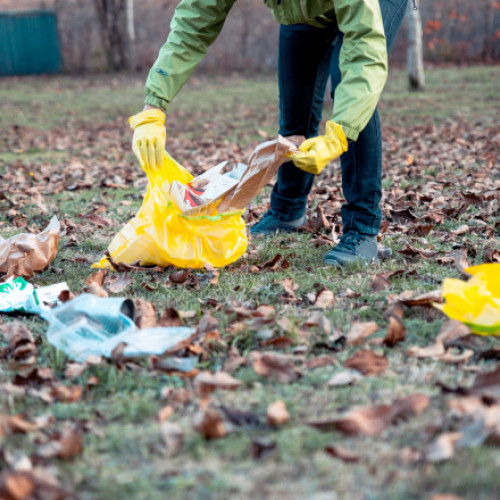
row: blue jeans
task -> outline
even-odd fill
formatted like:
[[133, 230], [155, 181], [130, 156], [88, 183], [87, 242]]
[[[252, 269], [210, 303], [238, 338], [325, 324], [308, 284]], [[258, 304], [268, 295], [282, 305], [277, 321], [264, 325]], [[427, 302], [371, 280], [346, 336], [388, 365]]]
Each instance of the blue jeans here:
[[[280, 134], [284, 136], [303, 135], [307, 138], [317, 136], [322, 114], [323, 103], [328, 77], [332, 78], [332, 99], [336, 86], [340, 83], [339, 56], [343, 36], [332, 22], [331, 27], [319, 28], [304, 24], [280, 26], [278, 69], [280, 104]], [[382, 191], [382, 142], [379, 117], [376, 111], [356, 142], [350, 144], [348, 151], [341, 156], [342, 188], [346, 202], [342, 208], [343, 231], [356, 230], [364, 234], [377, 235], [381, 220], [380, 202]], [[271, 209], [284, 221], [294, 220], [304, 216], [307, 206], [307, 199], [312, 187], [315, 176], [299, 169], [291, 162], [286, 162], [279, 169], [276, 183], [271, 194]], [[382, 14], [388, 49], [390, 49], [398, 32], [406, 10], [407, 0], [379, 0]]]

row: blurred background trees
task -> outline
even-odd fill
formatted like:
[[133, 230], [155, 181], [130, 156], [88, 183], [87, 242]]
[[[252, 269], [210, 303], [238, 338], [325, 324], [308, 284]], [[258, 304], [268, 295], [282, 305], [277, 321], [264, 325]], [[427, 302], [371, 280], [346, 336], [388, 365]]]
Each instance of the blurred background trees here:
[[[56, 8], [65, 71], [75, 73], [97, 71], [129, 69], [146, 70], [154, 62], [160, 46], [167, 37], [171, 16], [178, 2], [174, 0], [105, 0], [23, 0], [21, 8]], [[459, 64], [500, 61], [500, 0], [420, 0], [418, 14], [421, 18], [423, 34], [423, 53], [426, 64], [452, 63]], [[200, 69], [223, 72], [232, 71], [260, 72], [273, 70], [276, 64], [278, 27], [274, 22], [270, 13], [261, 0], [238, 0], [229, 16], [222, 34], [209, 52]], [[391, 54], [391, 63], [402, 66], [406, 63], [409, 35], [408, 30], [411, 23], [406, 22]], [[0, 0], [0, 10], [19, 10], [21, 3], [17, 0]]]

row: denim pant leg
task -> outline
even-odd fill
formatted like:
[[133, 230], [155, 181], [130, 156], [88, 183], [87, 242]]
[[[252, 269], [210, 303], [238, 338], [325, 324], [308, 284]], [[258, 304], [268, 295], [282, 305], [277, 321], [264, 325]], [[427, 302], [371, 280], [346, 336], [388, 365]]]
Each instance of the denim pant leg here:
[[[319, 124], [321, 120], [324, 97], [329, 73], [334, 41], [338, 32], [335, 27], [319, 28], [303, 24], [280, 26], [278, 68], [280, 115], [280, 134], [284, 136], [299, 135], [310, 137], [318, 135]], [[307, 198], [312, 187], [315, 176], [299, 169], [290, 161], [283, 164], [278, 171], [277, 180], [271, 195], [271, 209], [284, 221], [298, 219], [304, 215], [307, 207]]]
[[[363, 233], [373, 235], [378, 234], [382, 217], [380, 203], [382, 192], [382, 138], [378, 111], [376, 110], [373, 116], [359, 136], [357, 141], [349, 145], [349, 150], [341, 156], [342, 182], [343, 195], [347, 201], [342, 208], [343, 232], [354, 230]], [[408, 0], [379, 0], [386, 37], [388, 50], [390, 50], [403, 20]], [[343, 36], [339, 33], [339, 38], [335, 45], [331, 68], [332, 90], [332, 98], [334, 98], [334, 90], [341, 80], [339, 61], [340, 50]]]

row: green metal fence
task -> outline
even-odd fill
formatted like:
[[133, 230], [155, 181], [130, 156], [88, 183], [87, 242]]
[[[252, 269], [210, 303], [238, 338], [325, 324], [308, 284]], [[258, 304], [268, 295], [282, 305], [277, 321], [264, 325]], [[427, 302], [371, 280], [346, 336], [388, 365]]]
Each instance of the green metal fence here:
[[62, 61], [58, 35], [56, 13], [52, 10], [36, 10], [38, 11], [14, 12], [0, 12], [0, 76], [36, 74], [52, 73], [61, 71]]

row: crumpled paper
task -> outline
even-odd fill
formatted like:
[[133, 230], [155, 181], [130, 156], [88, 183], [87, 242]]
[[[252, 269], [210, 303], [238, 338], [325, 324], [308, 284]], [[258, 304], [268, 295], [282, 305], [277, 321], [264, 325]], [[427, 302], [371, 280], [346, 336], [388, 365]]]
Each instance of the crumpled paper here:
[[60, 223], [55, 215], [50, 221], [47, 227], [40, 234], [26, 233], [22, 233], [9, 238], [5, 239], [0, 236], [0, 274], [6, 274], [6, 277], [20, 277], [29, 278], [33, 276], [35, 272], [44, 270], [56, 256], [58, 250], [58, 246], [60, 231]]
[[469, 267], [464, 270], [473, 277], [466, 281], [448, 278], [443, 281], [442, 294], [445, 304], [434, 304], [434, 307], [438, 308], [450, 318], [460, 321], [470, 327], [473, 333], [481, 335], [500, 335], [500, 264], [492, 263]]

